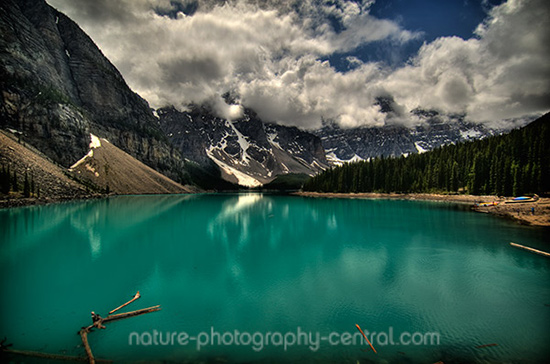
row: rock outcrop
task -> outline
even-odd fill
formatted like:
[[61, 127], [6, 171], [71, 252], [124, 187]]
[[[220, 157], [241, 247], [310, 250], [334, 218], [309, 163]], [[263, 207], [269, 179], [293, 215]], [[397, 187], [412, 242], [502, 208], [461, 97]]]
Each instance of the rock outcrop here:
[[67, 168], [86, 153], [90, 132], [106, 139], [142, 162], [177, 181], [189, 180], [182, 157], [178, 151], [173, 149], [164, 136], [146, 101], [130, 89], [119, 72], [101, 52], [90, 38], [70, 19], [41, 0], [4, 0], [0, 5], [0, 92], [0, 127], [15, 129], [22, 132], [23, 139], [43, 152], [54, 161]]

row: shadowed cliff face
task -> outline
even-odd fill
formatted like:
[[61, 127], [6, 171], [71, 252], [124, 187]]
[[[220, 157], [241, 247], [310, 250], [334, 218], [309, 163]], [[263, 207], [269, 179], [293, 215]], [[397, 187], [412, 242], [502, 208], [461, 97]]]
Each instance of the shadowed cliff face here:
[[23, 138], [60, 164], [66, 166], [70, 165], [75, 157], [86, 152], [90, 120], [84, 116], [76, 86], [72, 79], [71, 72], [64, 49], [63, 43], [56, 25], [56, 18], [53, 11], [43, 2], [5, 0], [0, 5], [0, 62], [1, 88], [0, 107], [1, 123], [3, 127], [10, 127], [23, 132]]
[[86, 153], [91, 132], [103, 137], [146, 164], [176, 180], [184, 179], [184, 164], [180, 154], [169, 145], [159, 128], [158, 121], [152, 114], [146, 101], [131, 91], [118, 71], [105, 57], [89, 37], [71, 20], [51, 7], [41, 0], [4, 0], [0, 5], [0, 29], [2, 36], [0, 40], [0, 88], [2, 93], [0, 99], [0, 126], [13, 128], [23, 132], [22, 138], [62, 165], [68, 167]]

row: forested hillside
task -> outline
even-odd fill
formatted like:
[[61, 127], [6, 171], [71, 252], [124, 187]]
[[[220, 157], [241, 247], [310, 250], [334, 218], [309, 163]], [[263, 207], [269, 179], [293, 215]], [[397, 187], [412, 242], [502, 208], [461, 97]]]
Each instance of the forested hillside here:
[[442, 147], [423, 154], [413, 154], [406, 157], [394, 158], [376, 158], [372, 160], [348, 164], [328, 170], [308, 180], [303, 187], [304, 191], [334, 192], [384, 192], [417, 193], [426, 192], [449, 193], [466, 193], [475, 195], [492, 194], [507, 196], [531, 193], [550, 194], [550, 114], [546, 114], [527, 126], [504, 135], [496, 136], [481, 140]]

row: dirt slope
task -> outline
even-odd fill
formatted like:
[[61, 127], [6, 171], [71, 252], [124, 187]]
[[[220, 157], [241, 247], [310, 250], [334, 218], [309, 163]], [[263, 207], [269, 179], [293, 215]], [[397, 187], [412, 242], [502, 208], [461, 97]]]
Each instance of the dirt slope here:
[[101, 190], [107, 190], [112, 193], [121, 194], [159, 194], [188, 193], [193, 192], [192, 188], [183, 186], [177, 183], [147, 166], [115, 146], [105, 139], [92, 136], [90, 146], [90, 152], [80, 160], [75, 163], [69, 170], [76, 178], [87, 181]]
[[[25, 172], [35, 180], [35, 195], [40, 194], [41, 198], [60, 199], [67, 199], [84, 198], [90, 194], [85, 187], [68, 177], [66, 170], [55, 164], [38, 151], [17, 142], [16, 137], [12, 134], [0, 130], [0, 165], [9, 166], [11, 174], [16, 171], [20, 192], [23, 187]], [[2, 196], [2, 200], [22, 198], [21, 194], [11, 192], [9, 196]]]

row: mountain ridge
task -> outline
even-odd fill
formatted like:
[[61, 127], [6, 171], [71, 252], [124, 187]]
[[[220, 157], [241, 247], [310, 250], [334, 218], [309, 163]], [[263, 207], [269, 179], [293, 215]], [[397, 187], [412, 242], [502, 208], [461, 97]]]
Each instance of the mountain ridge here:
[[245, 110], [243, 117], [232, 121], [217, 117], [205, 107], [191, 106], [189, 111], [178, 111], [173, 107], [156, 110], [162, 129], [172, 143], [186, 158], [203, 164], [205, 168], [218, 166], [226, 180], [248, 187], [256, 187], [273, 180], [277, 174], [298, 173], [314, 174], [328, 167], [324, 151], [319, 138], [298, 128], [266, 123], [259, 119], [252, 110]]
[[387, 157], [395, 157], [417, 153], [423, 153], [441, 146], [451, 144], [493, 136], [507, 131], [503, 129], [489, 128], [483, 125], [465, 120], [462, 115], [442, 115], [438, 112], [433, 110], [415, 110], [414, 114], [420, 122], [413, 126], [394, 125], [390, 124], [377, 127], [360, 127], [344, 129], [334, 124], [327, 124], [313, 133], [321, 138], [329, 159], [332, 165], [340, 165], [344, 163], [370, 159], [382, 156]]

